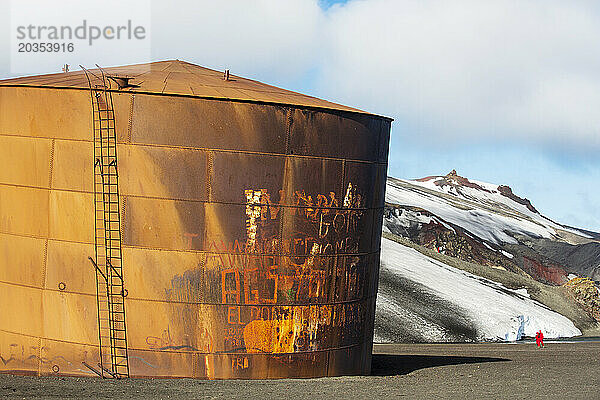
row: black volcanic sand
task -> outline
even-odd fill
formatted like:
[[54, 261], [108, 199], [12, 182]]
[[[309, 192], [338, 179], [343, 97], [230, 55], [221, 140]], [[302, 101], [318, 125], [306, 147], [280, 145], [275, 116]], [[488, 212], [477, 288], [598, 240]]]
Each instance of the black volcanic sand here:
[[0, 374], [0, 398], [190, 398], [307, 399], [356, 398], [373, 399], [386, 398], [435, 399], [449, 398], [458, 399], [548, 399], [600, 399], [600, 342], [578, 342], [574, 343], [549, 343], [545, 349], [537, 349], [534, 344], [437, 344], [375, 345], [373, 363], [373, 376], [327, 378], [299, 380], [239, 381], [206, 381], [187, 379], [133, 379], [117, 381], [88, 378], [47, 377], [29, 377]]

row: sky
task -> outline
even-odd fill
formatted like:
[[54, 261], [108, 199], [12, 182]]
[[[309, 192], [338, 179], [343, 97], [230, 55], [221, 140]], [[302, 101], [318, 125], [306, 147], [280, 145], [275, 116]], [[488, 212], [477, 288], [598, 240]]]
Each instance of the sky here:
[[[462, 177], [511, 186], [516, 194], [529, 198], [540, 212], [558, 222], [600, 232], [600, 156], [600, 3], [593, 1], [518, 0], [344, 0], [232, 0], [228, 1], [190, 0], [170, 1], [136, 0], [133, 16], [147, 20], [150, 44], [147, 53], [103, 51], [97, 46], [71, 60], [68, 54], [50, 55], [34, 66], [42, 73], [59, 72], [63, 63], [105, 66], [176, 58], [219, 70], [230, 69], [232, 73], [394, 118], [388, 174], [395, 177], [410, 178], [445, 174], [455, 168]], [[0, 79], [21, 75], [11, 63], [12, 14], [9, 1], [0, 0]], [[95, 10], [107, 2], [78, 2], [89, 7], [90, 21], [103, 10]], [[61, 1], [60, 17], [68, 16], [72, 0]], [[30, 0], [18, 0], [20, 7]]]

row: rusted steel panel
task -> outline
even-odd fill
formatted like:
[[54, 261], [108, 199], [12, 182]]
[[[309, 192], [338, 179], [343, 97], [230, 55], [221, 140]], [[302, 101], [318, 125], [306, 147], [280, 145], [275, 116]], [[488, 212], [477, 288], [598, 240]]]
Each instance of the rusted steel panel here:
[[[319, 110], [285, 105], [269, 105], [150, 95], [139, 93], [114, 93], [118, 143], [120, 204], [127, 331], [131, 376], [184, 377], [217, 379], [306, 377], [369, 373], [377, 285], [390, 121], [366, 114]], [[0, 341], [1, 371], [94, 376], [98, 361], [97, 303], [94, 271], [86, 259], [94, 253], [93, 145], [88, 94], [79, 90], [0, 87], [0, 302]]]
[[[380, 144], [378, 150], [378, 161], [388, 164], [387, 163], [389, 152], [389, 146], [391, 130], [391, 121], [387, 120], [380, 120], [381, 127], [380, 134]], [[382, 188], [385, 189], [385, 184]]]
[[369, 161], [377, 161], [380, 138], [380, 120], [367, 115], [359, 114], [329, 113], [312, 110], [300, 109], [294, 109], [291, 119], [289, 154], [339, 158]]
[[23, 285], [32, 286], [39, 286], [43, 280], [42, 270], [39, 266], [44, 264], [44, 252], [46, 241], [42, 238], [38, 238], [22, 236], [16, 236], [0, 233], [0, 282], [10, 282]]
[[49, 201], [48, 190], [30, 187], [7, 185], [0, 185], [0, 211], [2, 214], [0, 220], [0, 232], [28, 236], [39, 236], [48, 237], [49, 231]]
[[50, 162], [50, 158], [52, 142], [50, 139], [39, 139], [32, 141], [31, 139], [19, 137], [0, 136], [0, 149], [5, 149], [0, 158], [0, 181], [9, 184], [43, 187], [47, 186], [49, 177], [48, 170], [48, 166]]
[[80, 139], [86, 139], [90, 138], [92, 126], [90, 115], [82, 117], [81, 111], [89, 108], [89, 94], [83, 91], [50, 90], [46, 89], [42, 91], [36, 88], [22, 87], [15, 88], [11, 87], [2, 87], [0, 91], [0, 131], [4, 135], [15, 135], [50, 138]]
[[207, 172], [209, 157], [206, 151], [190, 149], [170, 148], [160, 148], [148, 146], [132, 145], [119, 145], [119, 182], [122, 196], [131, 196], [181, 199], [199, 201], [208, 201]]
[[245, 213], [245, 206], [246, 202], [245, 191], [250, 187], [259, 187], [266, 189], [267, 193], [272, 193], [272, 202], [279, 202], [284, 181], [286, 160], [285, 156], [266, 156], [258, 154], [251, 154], [224, 152], [211, 152], [211, 166], [206, 169], [211, 169], [210, 183], [211, 201], [219, 203], [228, 203], [242, 205]]
[[175, 146], [285, 154], [287, 109], [281, 106], [259, 106], [252, 104], [204, 100], [204, 99], [138, 95], [135, 99], [133, 110], [134, 114], [131, 131], [131, 142], [155, 145]]

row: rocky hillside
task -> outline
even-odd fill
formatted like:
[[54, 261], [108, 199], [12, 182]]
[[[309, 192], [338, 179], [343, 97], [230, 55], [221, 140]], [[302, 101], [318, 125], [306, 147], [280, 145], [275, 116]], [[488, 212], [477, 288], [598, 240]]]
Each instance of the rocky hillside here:
[[[600, 296], [594, 280], [600, 280], [600, 235], [559, 224], [540, 214], [530, 201], [514, 193], [509, 186], [489, 184], [468, 179], [453, 171], [446, 176], [432, 176], [417, 180], [388, 179], [384, 225], [384, 234], [397, 245], [412, 247], [426, 258], [441, 257], [444, 264], [498, 284], [508, 290], [509, 297], [515, 297], [515, 290], [524, 289], [531, 300], [570, 319], [583, 332], [595, 332], [600, 317], [597, 312]], [[462, 313], [455, 295], [448, 304], [448, 296], [441, 292], [434, 295], [428, 287], [412, 278], [425, 263], [433, 271], [438, 264], [429, 264], [421, 258], [413, 258], [413, 272], [405, 269], [401, 276], [394, 272], [394, 261], [389, 259], [384, 245], [382, 251], [382, 272], [378, 304], [378, 334], [382, 339], [391, 335], [393, 322], [391, 311], [393, 304], [404, 304], [405, 320], [421, 321], [435, 331], [447, 333], [430, 335], [411, 335], [406, 332], [389, 340], [396, 341], [421, 341], [506, 340], [528, 335], [524, 326], [535, 325], [546, 330], [549, 335], [563, 336], [569, 329], [552, 333], [550, 327], [542, 328], [544, 318], [534, 317], [530, 312], [519, 313], [519, 307], [509, 307], [507, 298], [499, 298], [489, 304], [491, 308], [510, 309], [510, 323], [485, 319], [504, 327], [504, 335], [482, 327], [475, 317], [482, 312], [464, 309]], [[578, 277], [589, 278], [584, 291], [581, 283], [575, 284]], [[411, 307], [420, 311], [410, 317], [408, 311]], [[521, 304], [523, 310], [535, 309]], [[476, 290], [468, 293], [477, 298]]]

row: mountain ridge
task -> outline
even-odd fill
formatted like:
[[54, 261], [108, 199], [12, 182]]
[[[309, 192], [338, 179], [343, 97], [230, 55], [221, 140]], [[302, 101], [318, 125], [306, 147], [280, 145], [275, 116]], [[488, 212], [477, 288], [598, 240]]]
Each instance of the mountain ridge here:
[[[492, 184], [462, 177], [454, 170], [448, 174], [410, 180], [388, 177], [383, 229], [381, 286], [378, 299], [376, 336], [383, 341], [457, 341], [514, 340], [528, 336], [532, 329], [541, 329], [552, 338], [600, 332], [600, 294], [591, 278], [598, 281], [600, 277], [600, 234], [560, 224], [541, 214], [527, 198], [513, 192], [510, 186]], [[452, 285], [444, 284], [444, 279], [459, 279], [466, 294], [457, 296]], [[480, 296], [489, 309], [481, 307], [471, 300]], [[440, 279], [427, 279], [427, 273]], [[420, 255], [408, 251], [412, 246]], [[571, 320], [579, 330], [570, 327]], [[561, 319], [552, 313], [557, 313], [566, 319]], [[453, 269], [465, 271], [466, 275]]]

